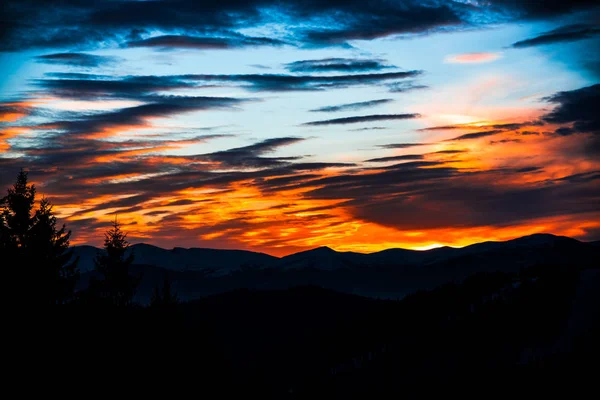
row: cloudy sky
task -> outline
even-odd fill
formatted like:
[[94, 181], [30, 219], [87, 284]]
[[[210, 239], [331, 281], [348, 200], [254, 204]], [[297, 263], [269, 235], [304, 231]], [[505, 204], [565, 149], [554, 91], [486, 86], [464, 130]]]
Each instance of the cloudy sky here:
[[7, 189], [21, 167], [27, 169], [39, 192], [55, 203], [55, 211], [73, 232], [73, 243], [101, 244], [102, 233], [117, 214], [132, 242], [146, 242], [165, 247], [207, 247], [248, 249], [278, 255], [324, 245], [340, 250], [368, 252], [394, 247], [422, 249], [443, 245], [461, 246], [484, 240], [501, 240], [544, 231], [589, 240], [600, 240], [600, 9], [596, 0], [481, 0], [307, 0], [134, 1], [130, 0], [5, 0], [0, 25], [0, 185]]

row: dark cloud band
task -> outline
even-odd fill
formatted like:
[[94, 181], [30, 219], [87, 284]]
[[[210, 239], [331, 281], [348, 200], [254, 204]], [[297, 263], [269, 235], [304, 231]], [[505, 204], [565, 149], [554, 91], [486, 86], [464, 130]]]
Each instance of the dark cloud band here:
[[286, 64], [285, 67], [291, 72], [310, 72], [361, 72], [379, 70], [394, 67], [384, 63], [383, 60], [375, 59], [360, 59], [338, 58], [325, 58], [327, 59], [311, 60], [302, 60]]
[[399, 120], [403, 120], [419, 118], [421, 114], [416, 114], [381, 114], [361, 116], [348, 117], [316, 121], [304, 123], [303, 125], [308, 126], [336, 125], [350, 124], [367, 122], [384, 121]]
[[55, 53], [38, 56], [36, 57], [36, 61], [49, 64], [58, 64], [81, 67], [98, 67], [116, 63], [117, 59], [116, 57], [103, 56], [84, 53]]
[[351, 103], [332, 106], [321, 107], [309, 111], [316, 112], [333, 112], [354, 111], [366, 108], [368, 108], [393, 102], [393, 99], [377, 99], [379, 100], [374, 100], [362, 102]]

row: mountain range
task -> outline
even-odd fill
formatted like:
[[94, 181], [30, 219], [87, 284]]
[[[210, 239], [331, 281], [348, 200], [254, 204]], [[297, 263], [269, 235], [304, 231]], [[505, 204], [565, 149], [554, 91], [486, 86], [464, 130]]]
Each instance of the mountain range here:
[[[187, 300], [241, 288], [272, 289], [292, 287], [305, 284], [315, 285], [348, 293], [380, 298], [399, 298], [418, 290], [430, 289], [449, 282], [459, 281], [475, 273], [496, 271], [511, 272], [527, 267], [548, 264], [595, 265], [600, 258], [600, 242], [582, 242], [571, 238], [546, 234], [537, 234], [502, 242], [484, 242], [460, 248], [444, 247], [421, 251], [394, 248], [372, 253], [339, 252], [327, 247], [320, 247], [278, 258], [264, 253], [239, 250], [225, 250], [201, 248], [174, 248], [169, 250], [146, 244], [134, 244], [128, 250], [134, 254], [132, 273], [142, 276], [142, 282], [138, 290], [137, 301], [148, 302], [154, 286], [160, 284], [167, 276], [181, 298]], [[79, 267], [82, 274], [80, 285], [85, 286], [94, 272], [94, 258], [100, 250], [91, 246], [74, 246], [74, 255], [79, 257]]]

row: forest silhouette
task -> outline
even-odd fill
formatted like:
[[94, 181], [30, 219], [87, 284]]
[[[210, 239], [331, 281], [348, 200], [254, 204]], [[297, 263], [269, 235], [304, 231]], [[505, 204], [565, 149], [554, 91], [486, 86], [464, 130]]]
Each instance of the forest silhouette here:
[[[469, 397], [491, 397], [514, 394], [555, 395], [561, 391], [573, 395], [593, 381], [593, 365], [598, 361], [600, 331], [597, 305], [600, 277], [597, 259], [585, 260], [599, 254], [597, 245], [584, 248], [591, 254], [572, 262], [530, 266], [525, 268], [478, 272], [463, 280], [443, 284], [433, 289], [416, 291], [400, 300], [383, 300], [343, 293], [301, 282], [281, 290], [263, 290], [259, 287], [246, 287], [190, 301], [181, 301], [167, 273], [155, 287], [149, 304], [138, 304], [134, 298], [144, 273], [134, 273], [135, 256], [117, 217], [104, 233], [104, 242], [94, 261], [94, 271], [85, 288], [78, 284], [81, 275], [70, 244], [71, 231], [59, 224], [48, 198], [36, 202], [36, 186], [28, 183], [28, 173], [21, 169], [13, 186], [0, 201], [0, 249], [6, 287], [12, 286], [34, 310], [50, 310], [44, 343], [31, 343], [27, 350], [44, 360], [63, 360], [63, 371], [70, 371], [84, 382], [90, 379], [82, 374], [81, 366], [109, 365], [110, 373], [121, 378], [109, 382], [114, 386], [134, 371], [153, 382], [143, 389], [160, 387], [172, 395], [192, 389], [201, 394], [218, 393], [221, 397], [259, 395], [265, 398], [381, 398], [389, 396], [427, 397], [456, 394]], [[239, 274], [257, 274], [252, 267]], [[463, 257], [461, 264], [474, 261]]]

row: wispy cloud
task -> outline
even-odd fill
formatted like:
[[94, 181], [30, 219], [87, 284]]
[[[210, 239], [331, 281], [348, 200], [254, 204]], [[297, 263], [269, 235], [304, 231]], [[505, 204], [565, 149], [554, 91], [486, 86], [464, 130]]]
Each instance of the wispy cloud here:
[[478, 52], [474, 53], [468, 53], [452, 55], [447, 56], [444, 60], [445, 63], [456, 64], [476, 64], [487, 63], [492, 62], [497, 60], [503, 56], [499, 53], [487, 52]]

